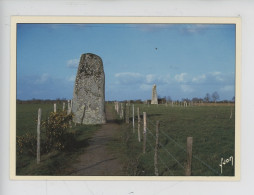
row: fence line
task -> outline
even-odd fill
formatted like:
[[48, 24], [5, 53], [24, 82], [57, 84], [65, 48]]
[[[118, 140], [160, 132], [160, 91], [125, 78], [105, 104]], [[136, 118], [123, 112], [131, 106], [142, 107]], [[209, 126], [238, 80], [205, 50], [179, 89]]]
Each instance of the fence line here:
[[174, 175], [173, 173], [170, 169], [160, 157], [159, 155], [158, 158], [161, 162], [168, 170], [172, 175], [173, 177]]
[[[200, 162], [209, 169], [213, 172], [218, 175], [221, 175], [219, 172], [212, 168], [212, 167], [202, 160], [197, 156], [193, 154], [192, 157]], [[183, 150], [181, 151], [187, 152], [186, 149], [182, 148], [184, 147], [182, 146], [178, 143], [171, 137], [168, 135], [162, 130], [159, 131], [166, 137], [175, 143], [177, 147]], [[150, 122], [149, 124], [151, 124]]]
[[[163, 147], [161, 148], [168, 153], [177, 163], [180, 167], [184, 169], [184, 165], [181, 164], [169, 151]], [[161, 143], [160, 142], [160, 144], [161, 144]]]
[[40, 136], [41, 132], [40, 134], [41, 119], [42, 109], [40, 108], [38, 109], [38, 113], [37, 128], [37, 164], [41, 163], [40, 162]]
[[[212, 168], [212, 167], [202, 160], [197, 156], [193, 154], [193, 156], [192, 154], [193, 158], [199, 161], [205, 166], [213, 172], [218, 175], [221, 175], [219, 172]], [[177, 147], [183, 150], [181, 151], [187, 152], [186, 149], [182, 148], [184, 147], [182, 146], [178, 143], [172, 138], [168, 135], [162, 130], [159, 131], [166, 137], [175, 143]], [[151, 124], [150, 122], [149, 124]]]
[[[161, 159], [159, 155], [158, 154], [158, 158], [162, 163], [169, 171], [170, 172], [171, 172], [173, 176], [174, 174], [173, 173], [163, 160]], [[150, 142], [146, 142], [150, 145], [151, 148], [153, 148], [153, 147]]]
[[[138, 124], [144, 123], [143, 124], [144, 129], [143, 134], [143, 152], [145, 155], [146, 145], [147, 142], [152, 149], [155, 150], [154, 148], [148, 139], [147, 138], [146, 139], [147, 133], [153, 137], [156, 143], [156, 137], [152, 132], [147, 126], [148, 124], [156, 128], [156, 125], [147, 119], [147, 115], [146, 112], [143, 112], [143, 121], [142, 119], [139, 115], [140, 111], [140, 109], [141, 108], [137, 107], [138, 112], [138, 116], [134, 116], [134, 104], [133, 107], [133, 117], [132, 115], [133, 124], [135, 120], [136, 122], [137, 120]], [[199, 162], [211, 171], [217, 175], [221, 176], [221, 174], [197, 156], [191, 153], [191, 157]], [[184, 152], [187, 153], [187, 150], [180, 144], [170, 136], [166, 134], [163, 130], [160, 129], [161, 134], [163, 135], [175, 144], [175, 146], [176, 146]], [[186, 171], [186, 167], [179, 162], [174, 155], [169, 152], [161, 143], [162, 142], [158, 142], [158, 143], [163, 150], [183, 169]], [[174, 175], [173, 173], [166, 164], [160, 157], [160, 155], [157, 156], [158, 160], [170, 171], [172, 175]], [[130, 116], [129, 115], [128, 120], [126, 116], [126, 123], [128, 123], [127, 120], [129, 121], [130, 120]], [[134, 131], [135, 124], [132, 125]], [[189, 105], [183, 105], [182, 106], [186, 107]], [[167, 128], [166, 126], [162, 125], [163, 127]], [[130, 111], [131, 110], [126, 111], [129, 113]], [[140, 126], [138, 125], [137, 125], [138, 127]], [[156, 144], [155, 145], [156, 148]]]
[[195, 155], [191, 155], [194, 156], [192, 157], [199, 161], [205, 166], [213, 172], [220, 176], [222, 175], [217, 171], [214, 169], [209, 165]]

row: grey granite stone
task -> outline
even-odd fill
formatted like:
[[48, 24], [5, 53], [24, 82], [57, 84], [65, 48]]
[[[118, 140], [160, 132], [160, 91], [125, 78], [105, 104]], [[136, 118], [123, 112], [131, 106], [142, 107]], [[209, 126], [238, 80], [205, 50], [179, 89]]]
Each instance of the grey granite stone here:
[[81, 54], [80, 61], [76, 77], [73, 96], [72, 105], [72, 112], [74, 115], [73, 122], [80, 124], [103, 124], [106, 122], [105, 111], [105, 76], [104, 72], [102, 59], [98, 56], [94, 54], [89, 53], [85, 54]]

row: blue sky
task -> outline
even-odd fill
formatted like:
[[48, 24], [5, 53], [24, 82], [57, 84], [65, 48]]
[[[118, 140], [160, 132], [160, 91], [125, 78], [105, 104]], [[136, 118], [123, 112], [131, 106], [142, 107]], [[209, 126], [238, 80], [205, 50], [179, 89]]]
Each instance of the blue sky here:
[[80, 56], [84, 53], [93, 53], [102, 57], [106, 79], [105, 88], [105, 100], [151, 99], [153, 83], [157, 85], [157, 92], [160, 97], [169, 96], [174, 100], [185, 98], [191, 99], [195, 97], [204, 98], [207, 93], [219, 92], [220, 100], [226, 99], [231, 100], [235, 93], [235, 25], [227, 24], [18, 24], [17, 29], [17, 98], [25, 100], [34, 98], [41, 99], [72, 98], [74, 83]]

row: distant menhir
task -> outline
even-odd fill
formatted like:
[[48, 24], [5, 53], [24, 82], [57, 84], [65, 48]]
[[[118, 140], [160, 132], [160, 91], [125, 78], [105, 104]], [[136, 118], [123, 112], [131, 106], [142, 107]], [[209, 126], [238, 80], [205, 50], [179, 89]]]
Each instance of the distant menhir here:
[[73, 95], [72, 108], [72, 112], [74, 115], [73, 122], [80, 124], [103, 124], [106, 122], [105, 111], [105, 76], [104, 72], [102, 59], [98, 56], [94, 54], [89, 53], [85, 54], [81, 54], [80, 61], [76, 77]]
[[158, 104], [158, 100], [157, 95], [156, 86], [154, 83], [152, 90], [152, 97], [151, 104]]

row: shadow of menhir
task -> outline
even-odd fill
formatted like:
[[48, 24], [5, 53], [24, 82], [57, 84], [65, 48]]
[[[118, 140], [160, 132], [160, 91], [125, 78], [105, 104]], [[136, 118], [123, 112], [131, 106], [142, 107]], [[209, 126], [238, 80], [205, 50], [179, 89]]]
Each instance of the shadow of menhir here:
[[73, 95], [72, 108], [72, 112], [74, 115], [73, 122], [79, 124], [106, 124], [105, 107], [105, 76], [104, 72], [102, 59], [98, 56], [94, 54], [88, 53], [86, 54], [82, 54], [80, 58], [79, 66], [77, 72], [75, 83]]

